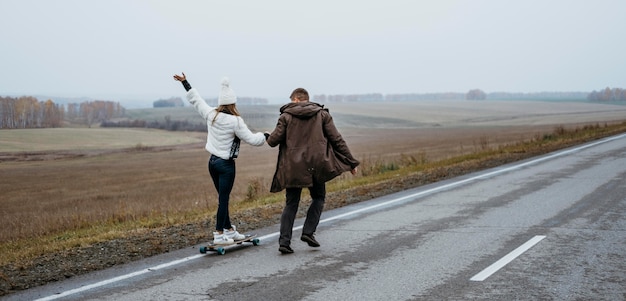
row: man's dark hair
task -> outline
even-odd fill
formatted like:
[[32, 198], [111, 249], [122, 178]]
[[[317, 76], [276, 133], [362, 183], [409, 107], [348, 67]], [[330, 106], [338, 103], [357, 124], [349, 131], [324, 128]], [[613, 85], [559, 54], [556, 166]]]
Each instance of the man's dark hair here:
[[297, 88], [292, 93], [291, 92], [290, 99], [297, 99], [301, 101], [308, 101], [309, 99], [309, 95], [307, 91], [303, 88]]

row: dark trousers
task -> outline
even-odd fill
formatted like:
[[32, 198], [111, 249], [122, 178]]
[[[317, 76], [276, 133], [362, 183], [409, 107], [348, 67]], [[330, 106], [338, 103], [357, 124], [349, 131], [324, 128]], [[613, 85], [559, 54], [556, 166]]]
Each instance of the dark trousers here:
[[[302, 188], [286, 188], [286, 203], [281, 216], [281, 221], [279, 241], [279, 245], [290, 246], [292, 235], [292, 231], [294, 223], [298, 210], [299, 204], [301, 197]], [[324, 205], [326, 192], [325, 187], [325, 183], [314, 183], [313, 186], [308, 188], [312, 199], [312, 202], [308, 209], [302, 232], [304, 234], [312, 234], [315, 232], [320, 220]]]
[[232, 227], [229, 215], [229, 197], [233, 187], [235, 178], [235, 160], [225, 160], [216, 156], [212, 155], [209, 160], [208, 164], [208, 168], [215, 187], [218, 193], [218, 207], [216, 219], [216, 231], [222, 231], [225, 229], [229, 229]]

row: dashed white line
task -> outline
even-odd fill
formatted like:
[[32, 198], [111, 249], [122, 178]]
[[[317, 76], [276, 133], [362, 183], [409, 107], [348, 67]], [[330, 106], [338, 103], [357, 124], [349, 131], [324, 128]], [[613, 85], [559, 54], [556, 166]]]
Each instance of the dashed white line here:
[[516, 249], [506, 255], [499, 260], [494, 263], [477, 274], [470, 279], [472, 281], [483, 281], [509, 263], [542, 240], [547, 236], [543, 236], [539, 235], [534, 237]]

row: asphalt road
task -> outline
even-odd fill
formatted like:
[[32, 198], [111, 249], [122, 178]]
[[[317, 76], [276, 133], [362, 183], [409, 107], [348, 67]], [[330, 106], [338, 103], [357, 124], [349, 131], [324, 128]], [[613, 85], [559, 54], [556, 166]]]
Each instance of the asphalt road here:
[[[259, 230], [262, 245], [228, 249], [224, 255], [198, 253], [198, 246], [127, 265], [14, 294], [7, 299], [121, 300], [626, 300], [626, 152], [626, 134], [548, 155], [402, 192], [324, 213], [317, 235], [321, 248], [311, 248], [299, 240], [293, 241], [294, 254], [282, 255], [277, 250], [277, 226]], [[300, 231], [298, 227], [293, 233], [298, 239]]]

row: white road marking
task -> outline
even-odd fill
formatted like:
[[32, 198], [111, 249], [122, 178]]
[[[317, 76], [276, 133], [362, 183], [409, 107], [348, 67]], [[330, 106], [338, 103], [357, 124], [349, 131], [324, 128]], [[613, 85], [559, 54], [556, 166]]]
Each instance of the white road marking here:
[[166, 263], [142, 270], [109, 279], [105, 280], [78, 288], [70, 290], [43, 298], [39, 299], [36, 299], [36, 301], [52, 300], [64, 297], [96, 288], [127, 279], [144, 274], [162, 269], [183, 263], [192, 260], [205, 256], [200, 254], [198, 255], [192, 256], [181, 259], [176, 260]]
[[512, 261], [519, 256], [539, 242], [545, 238], [546, 236], [539, 235], [534, 237], [516, 249], [506, 255], [499, 260], [494, 263], [477, 274], [470, 279], [472, 281], [482, 281], [484, 280]]
[[[320, 224], [339, 219], [355, 214], [373, 210], [377, 208], [386, 206], [403, 201], [407, 199], [418, 197], [475, 181], [511, 171], [578, 151], [608, 142], [626, 137], [626, 133], [621, 135], [611, 137], [565, 151], [560, 152], [506, 168], [500, 169], [484, 174], [444, 185], [391, 200], [345, 213], [321, 220]], [[105, 280], [89, 285], [67, 291], [36, 300], [36, 301], [51, 300], [82, 292], [141, 275], [153, 271], [169, 267], [176, 265], [205, 256], [201, 254], [177, 260], [135, 272]], [[258, 238], [260, 241], [278, 236], [279, 232], [275, 232]], [[302, 226], [293, 227], [294, 231], [302, 228]]]

